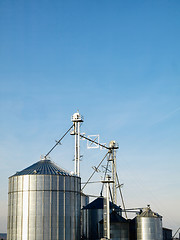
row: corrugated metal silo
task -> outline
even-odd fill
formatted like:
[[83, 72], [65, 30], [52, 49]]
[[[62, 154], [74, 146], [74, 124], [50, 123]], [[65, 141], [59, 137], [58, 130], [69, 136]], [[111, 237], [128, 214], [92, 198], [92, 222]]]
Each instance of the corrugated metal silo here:
[[[104, 204], [104, 198], [100, 197], [90, 203], [82, 209], [82, 239], [93, 240], [99, 239], [102, 237], [100, 228], [99, 223], [103, 218], [104, 216], [103, 217], [104, 210], [103, 212]], [[115, 209], [120, 215], [122, 211], [121, 208], [111, 202], [110, 203], [110, 210]]]
[[89, 196], [87, 195], [82, 192], [81, 193], [81, 209], [89, 204]]
[[156, 213], [152, 212], [152, 211], [149, 206], [141, 213], [141, 214], [136, 217], [137, 239], [138, 240], [163, 240], [162, 223], [162, 217]]
[[[89, 201], [89, 197], [87, 195], [82, 192], [81, 193], [81, 209], [86, 206], [88, 205]], [[83, 217], [84, 219], [83, 214], [83, 213], [81, 210], [81, 236], [83, 236], [83, 226], [84, 222]]]
[[51, 160], [42, 160], [17, 173], [9, 178], [8, 207], [8, 216], [7, 239], [10, 240], [80, 240], [80, 207], [81, 203], [80, 186], [80, 178], [71, 174], [55, 165]]
[[[112, 211], [110, 215], [110, 239], [113, 240], [129, 240], [129, 222], [115, 211]], [[103, 226], [104, 220], [103, 218], [100, 222], [100, 232], [101, 239], [103, 236]]]

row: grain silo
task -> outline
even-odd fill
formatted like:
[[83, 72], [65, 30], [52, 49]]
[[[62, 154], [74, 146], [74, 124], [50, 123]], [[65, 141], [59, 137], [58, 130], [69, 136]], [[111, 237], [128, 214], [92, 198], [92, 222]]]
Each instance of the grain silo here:
[[[115, 211], [112, 211], [110, 215], [110, 239], [113, 240], [129, 240], [129, 221], [124, 218], [119, 214]], [[104, 228], [103, 223], [104, 225], [104, 219], [103, 219], [99, 222], [100, 226], [100, 233], [101, 239], [103, 238], [104, 234]]]
[[155, 213], [151, 210], [149, 204], [136, 218], [136, 226], [137, 236], [137, 240], [161, 240], [163, 239], [162, 222], [162, 218], [159, 214]]
[[[93, 201], [84, 207], [83, 207], [81, 211], [82, 213], [82, 239], [93, 240], [100, 239], [102, 236], [99, 222], [103, 219], [104, 215], [104, 198], [102, 197], [98, 197]], [[122, 213], [122, 209], [116, 205], [111, 202], [109, 204], [110, 208], [110, 212], [112, 212], [112, 210], [117, 210], [115, 211], [119, 213], [120, 216]]]
[[80, 178], [71, 174], [55, 165], [52, 161], [46, 159], [40, 161], [25, 169], [17, 173], [9, 178], [8, 205], [8, 216], [7, 239], [10, 240], [80, 240], [80, 207], [81, 203], [80, 186]]

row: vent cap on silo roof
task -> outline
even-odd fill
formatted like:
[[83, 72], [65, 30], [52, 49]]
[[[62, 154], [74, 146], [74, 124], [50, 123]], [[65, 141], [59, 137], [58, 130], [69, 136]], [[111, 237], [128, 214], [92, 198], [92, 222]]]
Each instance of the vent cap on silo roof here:
[[59, 175], [74, 176], [71, 173], [57, 166], [56, 164], [49, 160], [45, 159], [46, 160], [41, 160], [30, 166], [26, 168], [21, 171], [17, 172], [13, 177], [15, 176], [26, 175]]

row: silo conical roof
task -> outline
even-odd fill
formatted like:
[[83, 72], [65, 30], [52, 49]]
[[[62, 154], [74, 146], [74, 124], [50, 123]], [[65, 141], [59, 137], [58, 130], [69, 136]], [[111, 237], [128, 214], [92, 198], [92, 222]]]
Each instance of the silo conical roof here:
[[[87, 205], [82, 208], [84, 209], [103, 209], [104, 207], [104, 199], [103, 197], [99, 197], [97, 198], [93, 201]], [[110, 209], [121, 209], [120, 207], [115, 204], [111, 202], [110, 203]]]
[[59, 167], [54, 163], [50, 160], [44, 159], [46, 160], [41, 160], [26, 168], [21, 171], [18, 172], [17, 171], [15, 175], [12, 176], [27, 175], [36, 175], [34, 174], [41, 175], [64, 175], [71, 176], [73, 175], [69, 172]]
[[[116, 211], [112, 211], [110, 214], [110, 222], [113, 223], [127, 223], [128, 221], [117, 213]], [[99, 220], [99, 223], [103, 224], [104, 220], [103, 218], [100, 222]]]
[[143, 211], [137, 216], [140, 217], [148, 217], [161, 218], [161, 216], [157, 213], [153, 212], [149, 206], [147, 208], [143, 209]]

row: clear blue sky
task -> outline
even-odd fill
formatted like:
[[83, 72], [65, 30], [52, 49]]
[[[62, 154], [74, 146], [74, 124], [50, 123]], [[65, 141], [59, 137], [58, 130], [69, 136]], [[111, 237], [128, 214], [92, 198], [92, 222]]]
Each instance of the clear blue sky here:
[[[180, 225], [180, 177], [179, 173], [180, 165], [180, 16], [180, 0], [135, 1], [131, 0], [82, 0], [51, 1], [45, 0], [18, 1], [6, 0], [0, 0], [0, 138], [0, 188], [1, 192], [0, 207], [0, 232], [6, 232], [8, 177], [39, 160], [40, 155], [46, 153], [54, 143], [54, 140], [59, 138], [71, 124], [70, 117], [78, 108], [85, 119], [82, 130], [88, 134], [100, 134], [101, 142], [108, 142], [113, 139], [119, 143], [120, 147], [118, 154], [118, 169], [121, 180], [124, 184], [123, 191], [127, 207], [140, 207], [151, 204], [153, 210], [162, 215], [164, 226], [171, 228], [175, 231]], [[73, 170], [73, 140], [70, 135], [51, 155], [53, 161], [69, 170]], [[106, 151], [86, 150], [85, 143], [82, 143], [83, 160], [81, 166], [83, 181], [91, 172], [90, 167], [98, 164]]]

